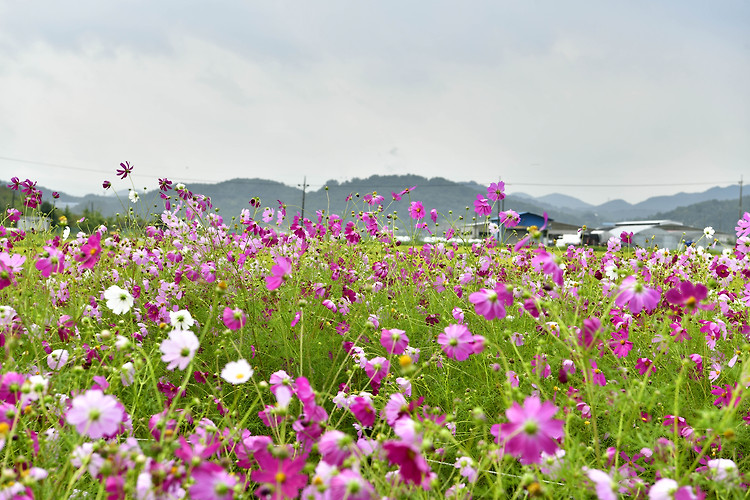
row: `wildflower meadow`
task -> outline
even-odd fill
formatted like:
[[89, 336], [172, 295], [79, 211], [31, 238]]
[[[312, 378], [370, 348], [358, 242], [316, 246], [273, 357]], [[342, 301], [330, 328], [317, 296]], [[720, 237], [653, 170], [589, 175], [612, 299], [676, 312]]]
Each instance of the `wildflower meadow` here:
[[[605, 247], [545, 247], [539, 227], [512, 244], [501, 239], [519, 221], [512, 209], [499, 214], [506, 230], [477, 243], [462, 240], [462, 221], [422, 205], [417, 185], [386, 197], [377, 193], [350, 197], [347, 213], [317, 212], [307, 217], [280, 202], [253, 198], [239, 215], [216, 212], [209, 199], [165, 178], [159, 181], [158, 214], [136, 214], [126, 206], [144, 196], [131, 189], [120, 225], [33, 232], [12, 227], [22, 215], [34, 215], [44, 195], [32, 180], [13, 179], [9, 187], [22, 193], [26, 208], [6, 210], [0, 236], [0, 499], [196, 499], [569, 498], [718, 499], [747, 497], [750, 478], [750, 213], [737, 222], [737, 245], [721, 248], [709, 236], [678, 251], [631, 246], [628, 235], [610, 238]], [[487, 221], [505, 195], [503, 183], [493, 183], [469, 203], [470, 216]], [[133, 165], [121, 163], [115, 184], [132, 180]], [[409, 209], [398, 214], [390, 205], [400, 199]], [[429, 234], [444, 235], [443, 240], [419, 241]], [[407, 243], [396, 237], [405, 231], [412, 236]]]

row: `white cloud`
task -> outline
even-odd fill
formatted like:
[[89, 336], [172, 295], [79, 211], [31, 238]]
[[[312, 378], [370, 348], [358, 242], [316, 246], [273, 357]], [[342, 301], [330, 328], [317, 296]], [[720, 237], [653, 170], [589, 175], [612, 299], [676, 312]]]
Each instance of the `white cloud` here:
[[[383, 173], [407, 173], [488, 182], [500, 175], [508, 182], [654, 183], [738, 179], [750, 156], [750, 103], [746, 92], [750, 79], [749, 57], [741, 29], [750, 9], [741, 2], [707, 10], [699, 3], [662, 4], [478, 3], [471, 9], [456, 9], [454, 4], [357, 3], [331, 1], [309, 4], [225, 2], [220, 5], [130, 2], [91, 3], [73, 10], [56, 5], [0, 4], [0, 134], [0, 156], [77, 166], [104, 172], [88, 173], [0, 160], [0, 177], [30, 177], [55, 188], [76, 193], [97, 191], [103, 178], [113, 179], [119, 161], [130, 160], [138, 183], [154, 186], [153, 175], [182, 179], [221, 180], [239, 176], [272, 178], [296, 185], [305, 174], [312, 185], [329, 179]], [[566, 190], [571, 194], [599, 201], [627, 195], [635, 200], [667, 191], [659, 189]], [[525, 187], [526, 192], [543, 193], [562, 189]]]

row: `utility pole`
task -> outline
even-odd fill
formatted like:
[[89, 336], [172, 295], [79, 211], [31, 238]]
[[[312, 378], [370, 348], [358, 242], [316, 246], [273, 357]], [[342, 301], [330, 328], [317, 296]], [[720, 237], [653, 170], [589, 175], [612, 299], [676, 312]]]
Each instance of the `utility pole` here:
[[743, 177], [741, 174], [741, 178], [739, 184], [740, 188], [739, 193], [739, 209], [738, 220], [743, 218], [742, 203], [742, 195], [743, 181]]
[[306, 175], [303, 179], [302, 190], [302, 197], [301, 212], [302, 220], [304, 220], [305, 207], [305, 203], [306, 187], [309, 187], [306, 183]]

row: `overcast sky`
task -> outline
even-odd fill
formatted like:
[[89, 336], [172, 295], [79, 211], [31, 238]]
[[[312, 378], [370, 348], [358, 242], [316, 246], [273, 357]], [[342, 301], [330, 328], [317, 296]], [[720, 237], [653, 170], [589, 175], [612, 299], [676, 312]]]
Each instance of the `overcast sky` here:
[[306, 177], [314, 189], [328, 180], [405, 173], [487, 183], [502, 178], [511, 192], [570, 194], [594, 203], [622, 197], [633, 203], [654, 195], [697, 191], [750, 179], [750, 3], [742, 0], [598, 1], [332, 1], [76, 0], [0, 0], [0, 180], [16, 176], [73, 194], [101, 193], [101, 181], [110, 178], [118, 189], [130, 186], [113, 175], [120, 161], [134, 163], [136, 187], [156, 187], [157, 176], [185, 182], [213, 182], [238, 177], [272, 178], [294, 186]]

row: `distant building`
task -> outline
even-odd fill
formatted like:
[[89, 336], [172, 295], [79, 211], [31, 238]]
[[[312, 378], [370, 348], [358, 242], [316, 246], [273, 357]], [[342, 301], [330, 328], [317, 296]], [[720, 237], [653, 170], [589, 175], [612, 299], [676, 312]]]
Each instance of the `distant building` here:
[[600, 229], [603, 245], [611, 237], [619, 238], [622, 233], [633, 233], [632, 244], [643, 247], [655, 247], [673, 250], [696, 244], [706, 247], [710, 246], [715, 240], [724, 245], [735, 246], [735, 236], [730, 234], [717, 232], [710, 239], [705, 236], [703, 228], [694, 228], [675, 221], [667, 220], [644, 220], [642, 221], [625, 221], [615, 223], [612, 227]]
[[466, 225], [463, 232], [465, 236], [471, 239], [483, 239], [491, 236], [489, 229], [489, 224], [493, 223], [500, 226], [500, 230], [496, 238], [507, 244], [514, 244], [526, 236], [531, 226], [541, 230], [544, 244], [555, 244], [555, 241], [562, 238], [570, 238], [575, 235], [580, 236], [580, 226], [557, 222], [553, 219], [547, 218], [546, 228], [542, 229], [545, 224], [544, 216], [530, 212], [521, 212], [519, 215], [520, 220], [518, 225], [511, 228], [506, 228], [501, 225], [497, 216], [491, 217], [488, 222], [479, 222]]
[[16, 228], [25, 231], [33, 230], [38, 231], [48, 231], [51, 227], [50, 223], [50, 219], [48, 217], [34, 216], [21, 216], [19, 220], [16, 223]]

